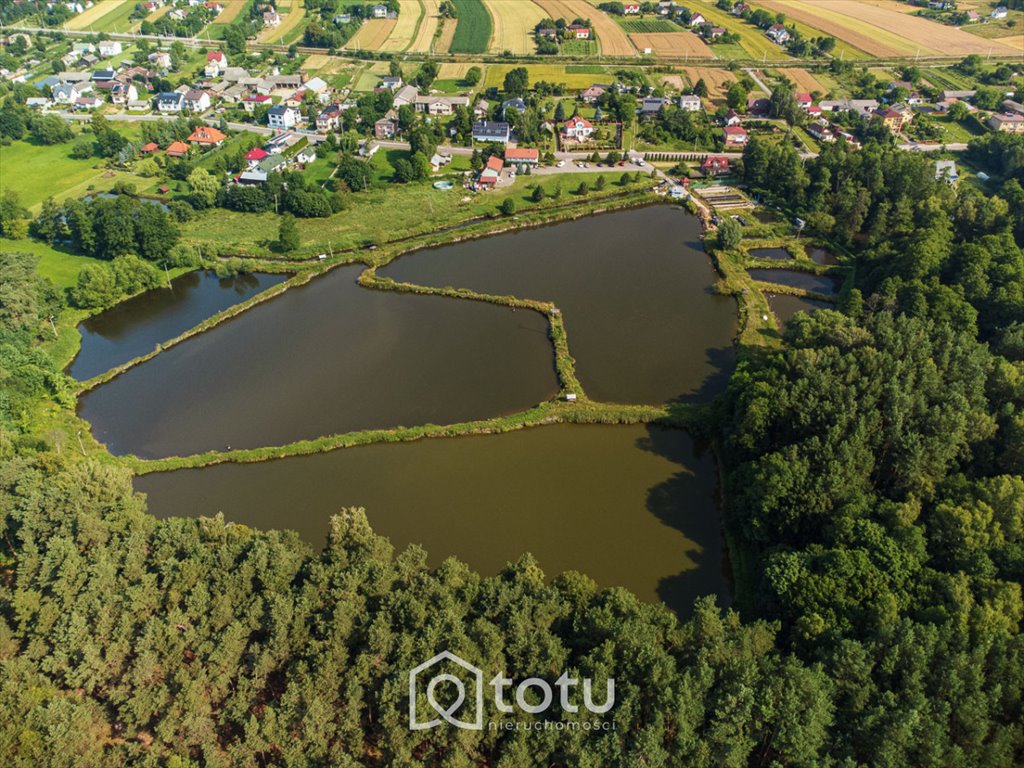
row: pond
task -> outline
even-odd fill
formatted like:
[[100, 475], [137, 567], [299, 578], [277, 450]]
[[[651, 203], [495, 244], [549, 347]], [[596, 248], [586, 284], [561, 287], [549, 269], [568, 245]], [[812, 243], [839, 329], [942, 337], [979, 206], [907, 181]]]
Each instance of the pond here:
[[750, 269], [749, 274], [755, 280], [798, 288], [825, 295], [830, 295], [836, 292], [836, 281], [830, 276], [814, 274], [797, 270], [779, 269]]
[[484, 574], [493, 574], [525, 552], [532, 552], [549, 578], [570, 569], [583, 571], [603, 586], [626, 586], [644, 600], [661, 600], [685, 616], [697, 595], [717, 594], [722, 605], [729, 602], [719, 518], [714, 499], [716, 475], [712, 454], [698, 449], [686, 432], [641, 426], [606, 426], [556, 425], [498, 435], [426, 440], [399, 444], [379, 444], [257, 464], [224, 464], [202, 469], [153, 474], [135, 478], [135, 488], [149, 495], [149, 510], [158, 517], [212, 515], [222, 511], [228, 520], [259, 528], [296, 529], [312, 546], [323, 546], [331, 515], [344, 507], [365, 506], [371, 525], [400, 549], [417, 542], [425, 547], [434, 566], [452, 554]]
[[317, 436], [374, 428], [452, 423], [498, 416], [527, 408], [558, 393], [546, 318], [538, 313], [465, 300], [391, 293], [362, 288], [355, 282], [362, 265], [342, 266], [166, 351], [85, 394], [79, 401], [80, 415], [92, 424], [94, 435], [116, 454], [131, 453], [146, 458], [191, 454], [208, 450], [278, 445]]
[[791, 255], [785, 248], [761, 248], [749, 251], [749, 257], [756, 259], [791, 260], [793, 259]]
[[157, 288], [136, 296], [82, 322], [78, 327], [82, 340], [81, 348], [68, 370], [69, 375], [81, 381], [88, 379], [136, 357], [147, 354], [158, 344], [170, 340], [221, 311], [287, 279], [285, 275], [249, 274], [220, 279], [211, 271], [198, 271], [183, 275], [171, 281], [170, 287]]
[[495, 237], [469, 241], [403, 256], [379, 272], [398, 281], [435, 286], [453, 286], [526, 298], [554, 301], [563, 313], [570, 346], [581, 382], [590, 398], [612, 402], [647, 403], [707, 399], [722, 390], [735, 362], [733, 340], [736, 330], [736, 306], [733, 298], [714, 294], [715, 273], [700, 241], [700, 222], [680, 208], [668, 205], [653, 205]]
[[768, 294], [767, 300], [771, 310], [782, 325], [800, 311], [811, 312], [821, 309], [831, 308], [834, 306], [826, 302], [785, 294]]
[[814, 248], [810, 250], [809, 255], [812, 261], [817, 264], [832, 266], [837, 265], [839, 262], [838, 258], [830, 252], [822, 248]]

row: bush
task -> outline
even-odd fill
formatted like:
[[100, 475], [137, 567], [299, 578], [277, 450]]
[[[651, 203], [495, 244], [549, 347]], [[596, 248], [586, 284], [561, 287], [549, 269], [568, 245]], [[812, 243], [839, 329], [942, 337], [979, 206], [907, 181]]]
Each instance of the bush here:
[[515, 201], [512, 197], [508, 197], [500, 204], [500, 210], [502, 214], [509, 216], [514, 215], [516, 211], [516, 205]]

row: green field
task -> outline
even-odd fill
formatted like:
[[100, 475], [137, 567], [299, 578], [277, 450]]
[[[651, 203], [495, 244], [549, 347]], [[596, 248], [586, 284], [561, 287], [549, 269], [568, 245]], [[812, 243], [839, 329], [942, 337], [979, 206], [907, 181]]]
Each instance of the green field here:
[[43, 146], [23, 141], [17, 141], [7, 146], [0, 147], [0, 186], [14, 190], [19, 195], [20, 203], [30, 209], [36, 209], [49, 195], [59, 199], [84, 196], [92, 185], [99, 189], [107, 189], [120, 179], [127, 179], [137, 183], [138, 178], [131, 174], [109, 171], [102, 167], [102, 161], [96, 158], [78, 160], [70, 157], [72, 143]]
[[[303, 247], [343, 249], [361, 247], [369, 243], [382, 243], [405, 237], [430, 233], [472, 217], [492, 214], [506, 197], [513, 197], [522, 212], [536, 206], [530, 199], [532, 181], [524, 177], [511, 186], [483, 194], [471, 195], [468, 202], [462, 202], [466, 196], [460, 188], [445, 192], [436, 190], [427, 184], [387, 184], [353, 195], [350, 209], [326, 219], [299, 219], [298, 224]], [[266, 253], [267, 244], [277, 238], [279, 219], [272, 213], [252, 214], [219, 210], [202, 213], [192, 221], [182, 225], [183, 238], [195, 242], [217, 244], [222, 247], [257, 253]], [[571, 199], [570, 193], [585, 179], [591, 185], [597, 180], [594, 173], [567, 173], [543, 178], [543, 186], [550, 193], [559, 183], [563, 192], [562, 203]], [[377, 152], [372, 162], [375, 178], [387, 179], [392, 171], [388, 152]], [[606, 180], [616, 183], [621, 175], [620, 169], [610, 169]], [[552, 206], [555, 201], [547, 200], [540, 207]], [[380, 216], [382, 210], [388, 210], [388, 216]], [[392, 158], [403, 156], [401, 151]]]
[[566, 65], [565, 72], [569, 74], [605, 74], [607, 71], [605, 67], [598, 65]]
[[922, 71], [923, 78], [934, 86], [943, 90], [969, 90], [976, 87], [975, 83], [970, 79], [949, 68], [929, 68]]
[[616, 18], [617, 23], [628, 33], [655, 33], [678, 32], [683, 30], [680, 26], [669, 21], [661, 19], [628, 19]]
[[581, 40], [573, 39], [564, 41], [561, 46], [561, 54], [571, 56], [596, 56], [599, 52], [598, 44], [596, 40]]
[[95, 259], [55, 249], [44, 242], [29, 239], [13, 240], [0, 238], [0, 253], [22, 252], [32, 254], [38, 257], [37, 272], [60, 288], [70, 288], [76, 284], [79, 271], [86, 265], [97, 263]]
[[131, 31], [137, 26], [138, 22], [129, 18], [135, 8], [135, 4], [130, 2], [125, 2], [122, 5], [101, 17], [98, 21], [89, 27], [90, 31], [107, 33], [114, 32], [126, 33]]
[[503, 87], [504, 79], [506, 73], [517, 66], [525, 66], [529, 73], [529, 79], [531, 86], [539, 81], [564, 84], [569, 88], [586, 88], [601, 78], [589, 72], [581, 72], [568, 71], [567, 67], [555, 64], [527, 64], [523, 65], [509, 64], [492, 64], [487, 67], [483, 84], [484, 88], [495, 87], [499, 89]]
[[487, 50], [492, 32], [492, 21], [489, 13], [481, 0], [453, 0], [458, 14], [457, 26], [449, 49], [450, 53], [482, 53]]

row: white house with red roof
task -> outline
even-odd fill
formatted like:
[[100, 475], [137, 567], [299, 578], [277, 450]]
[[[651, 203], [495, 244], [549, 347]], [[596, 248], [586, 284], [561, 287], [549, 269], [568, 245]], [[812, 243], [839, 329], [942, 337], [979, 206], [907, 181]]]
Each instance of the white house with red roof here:
[[262, 106], [271, 106], [273, 103], [272, 98], [268, 95], [256, 94], [252, 94], [245, 98], [242, 103], [246, 112], [250, 114], [254, 112], [257, 107]]
[[488, 160], [480, 174], [479, 181], [480, 185], [488, 187], [493, 187], [498, 181], [501, 171], [504, 166], [502, 158], [496, 155], [492, 155]]
[[813, 105], [813, 99], [809, 93], [797, 93], [795, 98], [800, 108], [806, 111]]
[[562, 135], [564, 138], [576, 141], [586, 141], [594, 134], [594, 128], [592, 123], [577, 115], [567, 120], [562, 129]]
[[589, 27], [581, 25], [574, 25], [569, 25], [568, 30], [573, 33], [576, 39], [590, 39], [591, 31]]
[[701, 162], [701, 169], [707, 177], [725, 175], [730, 172], [729, 158], [722, 156], [709, 155]]
[[518, 165], [522, 164], [531, 165], [538, 165], [540, 159], [539, 150], [536, 148], [509, 148], [505, 150], [505, 162], [511, 165]]
[[724, 143], [727, 148], [732, 147], [742, 147], [746, 145], [748, 139], [748, 135], [745, 129], [740, 126], [724, 126], [723, 131]]
[[205, 76], [210, 78], [217, 77], [228, 68], [228, 60], [226, 54], [220, 51], [212, 51], [207, 53], [207, 60], [204, 72]]

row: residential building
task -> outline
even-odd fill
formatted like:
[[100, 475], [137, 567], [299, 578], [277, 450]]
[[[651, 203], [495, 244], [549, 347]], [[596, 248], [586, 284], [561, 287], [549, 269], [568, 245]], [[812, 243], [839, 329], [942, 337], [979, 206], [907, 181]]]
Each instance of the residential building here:
[[566, 121], [562, 128], [562, 134], [564, 138], [575, 141], [586, 141], [593, 135], [594, 129], [592, 123], [577, 115]]
[[510, 139], [511, 129], [508, 123], [492, 121], [482, 120], [473, 123], [472, 132], [472, 137], [473, 141], [488, 142], [507, 143]]
[[586, 26], [573, 24], [566, 28], [575, 35], [575, 39], [582, 40], [590, 39], [591, 35], [591, 29]]
[[91, 80], [97, 83], [102, 82], [113, 81], [117, 74], [115, 70], [109, 69], [95, 70], [91, 76]]
[[267, 117], [269, 127], [281, 130], [286, 130], [295, 126], [298, 122], [301, 114], [295, 109], [291, 107], [282, 105], [271, 106], [268, 112]]
[[123, 83], [119, 82], [114, 84], [110, 91], [112, 104], [128, 104], [126, 103], [138, 100], [138, 92], [136, 86], [132, 83]]
[[639, 3], [623, 3], [623, 13], [626, 15], [634, 15], [640, 13], [641, 7]]
[[690, 19], [689, 24], [690, 27], [696, 27], [707, 23], [706, 19], [699, 13], [693, 13]]
[[245, 159], [250, 167], [254, 167], [268, 156], [270, 154], [260, 147], [255, 147], [245, 154]]
[[692, 94], [682, 94], [679, 99], [679, 108], [685, 111], [696, 112], [701, 111], [702, 105], [701, 99], [698, 95]]
[[885, 127], [894, 135], [899, 134], [903, 129], [905, 117], [903, 112], [892, 108], [887, 108], [883, 109], [876, 109], [872, 115], [873, 119], [880, 120]]
[[790, 33], [783, 24], [774, 24], [765, 33], [767, 37], [777, 44], [782, 45], [790, 40]]
[[967, 10], [965, 16], [967, 23], [975, 23], [979, 22], [981, 18], [977, 11], [971, 10]]
[[281, 21], [280, 15], [274, 10], [264, 12], [263, 19], [264, 27], [274, 28], [280, 25]]
[[734, 147], [742, 147], [746, 145], [748, 139], [748, 135], [745, 129], [740, 126], [724, 126], [723, 131], [724, 144], [727, 148]]
[[392, 138], [397, 134], [398, 128], [398, 118], [396, 110], [390, 110], [380, 119], [375, 122], [374, 127], [374, 134], [376, 139], [388, 139]]
[[148, 55], [148, 60], [153, 66], [159, 70], [165, 70], [170, 68], [171, 64], [171, 57], [169, 53], [164, 51], [157, 51]]
[[813, 99], [809, 93], [797, 93], [795, 97], [798, 106], [805, 111], [809, 110], [813, 103]]
[[740, 125], [742, 121], [741, 116], [735, 110], [731, 109], [726, 113], [723, 124], [727, 126], [733, 126]]
[[422, 95], [415, 97], [414, 106], [417, 111], [422, 112], [435, 116], [444, 116], [453, 114], [456, 107], [461, 106], [468, 107], [470, 102], [469, 98], [465, 96]]
[[209, 126], [201, 125], [196, 127], [188, 139], [189, 143], [205, 147], [212, 147], [219, 146], [227, 137], [224, 133], [217, 129]]
[[381, 78], [380, 87], [387, 90], [396, 91], [402, 87], [404, 83], [401, 77], [397, 76], [386, 76]]
[[324, 108], [318, 115], [316, 119], [316, 126], [318, 131], [327, 131], [338, 130], [341, 126], [343, 112], [339, 104], [331, 104]]
[[63, 83], [52, 88], [51, 93], [52, 100], [58, 104], [73, 104], [81, 95], [83, 91], [81, 91], [78, 84], [72, 83]]
[[808, 124], [807, 131], [813, 138], [823, 142], [831, 142], [835, 141], [835, 136], [830, 128], [817, 122]]
[[151, 155], [155, 153], [159, 150], [159, 145], [155, 142], [149, 142], [140, 148], [140, 154]]
[[371, 10], [374, 18], [382, 19], [387, 18], [388, 14], [388, 9], [386, 5], [378, 4], [373, 6]]
[[518, 165], [522, 164], [535, 166], [539, 164], [540, 158], [539, 150], [535, 148], [507, 148], [504, 153], [506, 163], [512, 165]]
[[581, 100], [585, 103], [591, 104], [597, 102], [608, 90], [608, 86], [599, 84], [594, 84], [581, 92]]
[[722, 156], [709, 155], [701, 162], [701, 169], [705, 176], [709, 177], [727, 175], [730, 171], [729, 158]]
[[419, 95], [418, 90], [414, 85], [405, 85], [398, 89], [393, 98], [393, 107], [398, 107], [406, 105], [413, 105]]
[[185, 100], [182, 94], [175, 92], [165, 92], [158, 95], [156, 99], [156, 108], [158, 112], [165, 113], [179, 113], [184, 107]]
[[937, 181], [945, 180], [951, 187], [955, 185], [959, 178], [955, 160], [938, 160], [935, 164], [936, 168], [935, 177]]
[[524, 100], [520, 98], [513, 98], [503, 102], [501, 106], [501, 116], [503, 120], [508, 117], [507, 110], [511, 108], [522, 114], [526, 110], [527, 106]]
[[99, 108], [104, 102], [100, 99], [94, 96], [84, 96], [76, 99], [73, 106], [74, 111], [86, 111]]
[[212, 51], [207, 53], [207, 60], [204, 73], [207, 77], [213, 78], [217, 77], [228, 68], [228, 60], [226, 54], [220, 51]]
[[189, 150], [189, 145], [181, 141], [176, 141], [171, 144], [168, 147], [165, 154], [169, 157], [176, 158], [180, 158], [186, 156]]
[[490, 103], [485, 100], [481, 99], [474, 105], [474, 117], [481, 119], [486, 117], [489, 113], [490, 107]]
[[121, 55], [122, 51], [122, 45], [120, 41], [110, 40], [102, 41], [97, 45], [97, 50], [100, 57], [107, 58], [114, 56]]
[[210, 108], [211, 104], [210, 96], [205, 91], [197, 89], [190, 89], [184, 96], [184, 108], [195, 113], [200, 113], [204, 112]]
[[988, 119], [987, 124], [989, 127], [998, 132], [1015, 133], [1024, 133], [1024, 115], [1004, 113], [1002, 114], [994, 114]]
[[272, 106], [272, 100], [269, 95], [252, 94], [244, 99], [242, 102], [243, 107], [247, 113], [252, 114], [258, 106]]
[[1002, 19], [1007, 18], [1008, 14], [1008, 10], [1006, 6], [999, 6], [994, 9], [991, 13], [991, 19]]
[[499, 179], [504, 164], [502, 158], [496, 155], [492, 155], [488, 160], [480, 174], [479, 182], [482, 186], [489, 187], [493, 187]]
[[641, 100], [636, 112], [642, 116], [648, 116], [655, 115], [660, 112], [667, 102], [667, 99], [656, 97], [646, 97]]

